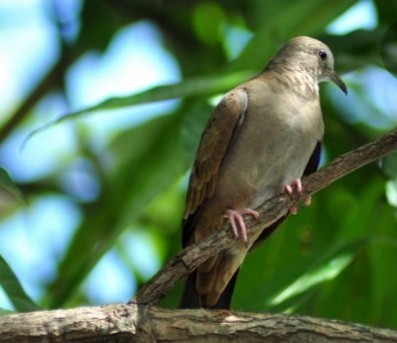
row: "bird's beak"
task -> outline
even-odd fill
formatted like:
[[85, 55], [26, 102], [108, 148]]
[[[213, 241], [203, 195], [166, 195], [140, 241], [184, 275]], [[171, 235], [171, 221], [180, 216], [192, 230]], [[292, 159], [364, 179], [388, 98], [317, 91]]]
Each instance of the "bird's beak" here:
[[329, 74], [329, 76], [331, 81], [334, 82], [347, 96], [348, 92], [347, 87], [340, 77], [333, 71]]

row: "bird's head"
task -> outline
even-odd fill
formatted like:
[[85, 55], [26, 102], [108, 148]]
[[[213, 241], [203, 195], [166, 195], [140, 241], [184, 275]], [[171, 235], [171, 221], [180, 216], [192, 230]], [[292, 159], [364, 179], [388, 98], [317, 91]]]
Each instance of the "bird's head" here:
[[281, 60], [283, 63], [288, 64], [293, 68], [312, 74], [316, 79], [318, 83], [326, 81], [331, 81], [337, 85], [346, 95], [347, 93], [347, 88], [345, 84], [337, 74], [334, 69], [334, 57], [329, 47], [319, 40], [304, 36], [300, 36], [292, 39], [279, 51], [274, 60]]

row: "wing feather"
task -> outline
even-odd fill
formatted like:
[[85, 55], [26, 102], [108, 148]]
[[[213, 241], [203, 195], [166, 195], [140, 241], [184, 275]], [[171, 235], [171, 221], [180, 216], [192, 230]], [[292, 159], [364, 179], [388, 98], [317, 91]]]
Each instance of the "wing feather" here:
[[189, 182], [184, 218], [183, 241], [185, 246], [190, 235], [191, 228], [185, 223], [191, 223], [190, 217], [195, 214], [206, 199], [210, 198], [214, 194], [222, 162], [223, 161], [243, 122], [248, 102], [248, 94], [244, 88], [238, 88], [227, 93], [215, 109], [201, 138], [199, 146]]

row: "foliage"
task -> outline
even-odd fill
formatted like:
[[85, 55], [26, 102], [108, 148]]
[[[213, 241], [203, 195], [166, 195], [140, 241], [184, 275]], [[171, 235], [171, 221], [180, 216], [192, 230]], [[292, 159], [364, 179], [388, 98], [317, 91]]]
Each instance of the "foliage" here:
[[[374, 29], [353, 31], [342, 36], [330, 34], [325, 28], [358, 1], [353, 0], [327, 1], [317, 0], [272, 2], [264, 1], [220, 1], [198, 0], [148, 1], [126, 0], [122, 1], [86, 1], [82, 3], [79, 32], [75, 40], [67, 43], [64, 38], [62, 19], [59, 12], [54, 11], [52, 20], [58, 25], [61, 53], [55, 65], [49, 68], [47, 74], [0, 127], [0, 140], [4, 143], [19, 129], [27, 125], [38, 110], [38, 104], [57, 89], [66, 100], [70, 96], [65, 85], [68, 74], [81, 57], [93, 51], [105, 54], [114, 36], [126, 25], [148, 21], [160, 31], [163, 44], [177, 61], [182, 79], [175, 84], [157, 84], [136, 94], [114, 97], [62, 117], [56, 126], [73, 125], [74, 143], [77, 147], [75, 155], [50, 175], [13, 185], [6, 171], [2, 169], [0, 181], [8, 193], [22, 199], [20, 189], [29, 201], [55, 193], [69, 198], [79, 209], [81, 217], [65, 250], [57, 260], [57, 272], [50, 283], [43, 285], [43, 297], [36, 302], [47, 308], [75, 306], [89, 301], [81, 285], [103, 256], [110, 251], [117, 251], [139, 286], [151, 276], [139, 269], [130, 258], [123, 243], [127, 235], [146, 232], [155, 251], [155, 258], [163, 263], [180, 249], [179, 229], [186, 185], [186, 176], [192, 161], [200, 133], [211, 111], [210, 98], [223, 92], [260, 70], [281, 44], [291, 37], [303, 34], [320, 38], [330, 45], [335, 54], [339, 73], [350, 73], [344, 77], [350, 92], [348, 98], [328, 85], [321, 90], [326, 126], [324, 163], [390, 129], [395, 121], [391, 108], [379, 103], [368, 84], [388, 72], [383, 69], [379, 48], [383, 34], [393, 21], [397, 9], [394, 1], [378, 0], [373, 2], [378, 18], [378, 24]], [[366, 167], [316, 195], [312, 206], [291, 217], [265, 244], [254, 251], [244, 264], [238, 281], [233, 308], [247, 310], [298, 313], [353, 321], [397, 328], [396, 301], [397, 278], [392, 271], [397, 262], [396, 201], [396, 159], [392, 156], [379, 165]], [[179, 99], [174, 107], [133, 125], [127, 125], [108, 137], [107, 144], [99, 151], [90, 146], [90, 142], [97, 133], [83, 120], [96, 121], [102, 116], [118, 116], [114, 110], [169, 99]], [[72, 186], [61, 182], [62, 172], [78, 160], [86, 161], [90, 175], [98, 184], [98, 194], [84, 201], [72, 193]], [[29, 310], [34, 307], [4, 260], [0, 264], [0, 284], [18, 311]], [[165, 306], [176, 307], [180, 291], [178, 287], [161, 302]], [[42, 117], [39, 128], [51, 123], [44, 131], [35, 132], [31, 140], [53, 128], [53, 122]], [[14, 204], [2, 212], [4, 220], [16, 212]], [[16, 288], [6, 286], [5, 272]], [[27, 306], [18, 306], [18, 297], [23, 297]], [[369, 80], [367, 72], [373, 70], [378, 73]]]

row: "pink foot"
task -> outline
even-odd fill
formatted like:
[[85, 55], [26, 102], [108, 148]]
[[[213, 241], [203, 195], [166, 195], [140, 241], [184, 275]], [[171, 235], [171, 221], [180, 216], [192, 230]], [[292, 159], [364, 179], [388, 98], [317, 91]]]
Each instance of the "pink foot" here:
[[258, 212], [248, 208], [238, 211], [232, 209], [228, 209], [226, 212], [226, 216], [229, 218], [232, 229], [234, 234], [236, 238], [241, 236], [244, 242], [247, 242], [247, 231], [243, 217], [243, 215], [250, 215], [257, 219], [259, 218], [259, 214]]
[[[290, 196], [297, 197], [299, 200], [302, 195], [303, 191], [303, 189], [301, 179], [296, 179], [292, 181], [290, 185], [285, 185], [284, 188], [285, 192]], [[297, 206], [293, 206], [289, 209], [292, 215], [293, 214], [297, 214], [298, 212], [298, 208]], [[304, 202], [307, 206], [311, 204], [311, 197], [310, 195], [306, 197], [305, 202]]]
[[296, 179], [292, 181], [290, 185], [288, 184], [284, 186], [284, 188], [287, 194], [291, 196], [295, 196], [300, 197], [302, 194], [303, 189], [302, 186], [301, 179]]

